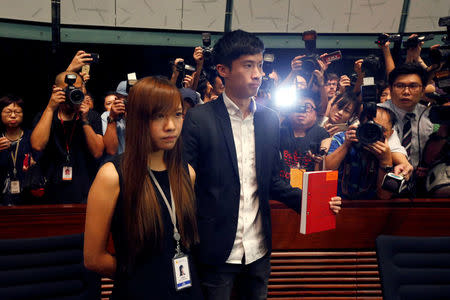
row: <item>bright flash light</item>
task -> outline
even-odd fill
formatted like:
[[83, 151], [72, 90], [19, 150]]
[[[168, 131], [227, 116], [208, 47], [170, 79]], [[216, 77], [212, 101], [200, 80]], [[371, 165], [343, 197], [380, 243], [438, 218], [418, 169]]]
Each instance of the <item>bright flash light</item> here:
[[274, 103], [277, 108], [281, 108], [290, 107], [294, 105], [297, 97], [296, 92], [296, 87], [294, 86], [289, 86], [285, 87], [282, 87], [278, 88], [275, 92], [275, 103]]

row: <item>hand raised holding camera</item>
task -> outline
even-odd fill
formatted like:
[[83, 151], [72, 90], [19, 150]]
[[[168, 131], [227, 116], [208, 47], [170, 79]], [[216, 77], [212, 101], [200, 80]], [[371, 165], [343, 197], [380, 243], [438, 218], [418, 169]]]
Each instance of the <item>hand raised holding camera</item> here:
[[66, 99], [65, 93], [63, 89], [59, 87], [53, 86], [53, 90], [47, 107], [53, 111], [55, 111], [59, 106], [59, 104], [64, 103]]
[[183, 86], [186, 88], [192, 88], [193, 86], [194, 81], [194, 77], [190, 75], [185, 75], [185, 78], [183, 80]]
[[390, 149], [386, 138], [384, 142], [380, 141], [375, 141], [377, 142], [367, 145], [365, 145], [364, 148], [375, 155], [381, 165], [392, 165], [392, 158]]
[[359, 125], [354, 124], [349, 127], [349, 128], [345, 133], [345, 137], [344, 146], [345, 144], [348, 148], [352, 143], [356, 143], [359, 142], [356, 136], [356, 130], [358, 126]]
[[358, 59], [360, 60], [356, 60], [354, 64], [354, 70], [358, 76], [362, 76], [363, 75], [362, 68], [363, 59]]
[[341, 77], [340, 75], [339, 84], [340, 92], [343, 93], [345, 92], [345, 89], [346, 87], [351, 85], [351, 81], [349, 77], [346, 75], [342, 75]]
[[121, 99], [115, 99], [111, 107], [110, 114], [110, 118], [114, 120], [116, 120], [126, 112], [126, 108], [123, 100]]
[[199, 46], [200, 47], [196, 47], [193, 54], [193, 57], [196, 63], [197, 67], [197, 70], [200, 67], [202, 67], [204, 62], [203, 48]]
[[301, 70], [302, 70], [302, 59], [307, 55], [299, 55], [301, 56], [296, 56], [291, 62], [291, 69], [293, 72], [297, 72]]
[[66, 71], [73, 72], [78, 72], [82, 67], [84, 65], [91, 63], [93, 60], [90, 54], [82, 50], [79, 50], [75, 55], [70, 64], [66, 70]]
[[88, 113], [90, 108], [88, 104], [84, 101], [83, 101], [80, 106], [79, 111], [80, 116], [82, 121], [88, 121]]

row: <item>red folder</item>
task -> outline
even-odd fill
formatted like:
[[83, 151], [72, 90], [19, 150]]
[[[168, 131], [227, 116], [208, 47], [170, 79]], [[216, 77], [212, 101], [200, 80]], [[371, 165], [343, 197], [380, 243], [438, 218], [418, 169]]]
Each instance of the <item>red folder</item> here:
[[291, 169], [291, 186], [302, 188], [302, 202], [300, 226], [300, 233], [307, 234], [333, 229], [336, 227], [336, 220], [335, 215], [331, 210], [329, 204], [330, 199], [337, 195], [337, 187], [338, 171], [318, 171], [306, 172], [303, 170]]

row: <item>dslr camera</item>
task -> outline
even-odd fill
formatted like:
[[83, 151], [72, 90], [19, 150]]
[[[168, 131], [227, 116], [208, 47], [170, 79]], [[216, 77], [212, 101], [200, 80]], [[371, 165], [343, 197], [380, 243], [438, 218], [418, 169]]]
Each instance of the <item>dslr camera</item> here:
[[384, 128], [380, 125], [374, 122], [373, 120], [376, 116], [378, 97], [377, 88], [375, 84], [375, 78], [380, 69], [380, 65], [379, 58], [373, 55], [370, 55], [364, 59], [362, 65], [362, 70], [364, 74], [363, 83], [361, 87], [361, 97], [363, 105], [363, 109], [361, 113], [360, 120], [367, 120], [358, 127], [356, 131], [356, 135], [361, 145], [366, 145], [374, 143], [377, 141], [384, 141]]
[[265, 53], [263, 57], [263, 71], [265, 74], [262, 78], [262, 82], [260, 87], [259, 90], [268, 93], [273, 89], [275, 85], [273, 79], [269, 77], [269, 74], [273, 72], [273, 63], [275, 59], [275, 58], [274, 54], [270, 53]]
[[76, 82], [77, 76], [73, 74], [67, 74], [65, 77], [64, 82], [68, 85], [64, 90], [66, 99], [66, 103], [70, 104], [71, 105], [78, 105], [82, 103], [84, 99], [84, 95], [83, 91], [75, 87], [74, 84]]

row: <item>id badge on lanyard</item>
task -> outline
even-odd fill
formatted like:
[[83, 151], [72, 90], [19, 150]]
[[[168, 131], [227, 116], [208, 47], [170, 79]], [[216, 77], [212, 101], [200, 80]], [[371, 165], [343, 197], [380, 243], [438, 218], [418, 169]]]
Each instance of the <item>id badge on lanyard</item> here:
[[192, 286], [192, 284], [189, 265], [189, 260], [188, 255], [185, 254], [181, 252], [176, 254], [172, 260], [174, 276], [175, 288], [178, 291]]
[[177, 229], [176, 222], [176, 215], [174, 199], [172, 190], [170, 187], [170, 193], [172, 201], [172, 205], [170, 205], [168, 200], [160, 186], [158, 182], [150, 168], [148, 168], [148, 171], [167, 207], [172, 223], [174, 227], [174, 232], [173, 237], [177, 244], [176, 248], [175, 255], [172, 260], [174, 278], [174, 282], [176, 291], [180, 291], [181, 290], [192, 286], [192, 282], [191, 278], [189, 262], [189, 256], [181, 251], [180, 243], [181, 237]]
[[16, 166], [18, 154], [19, 144], [20, 146], [20, 140], [19, 140], [16, 145], [15, 153], [13, 154], [11, 151], [11, 157], [13, 164], [13, 177], [11, 181], [10, 182], [10, 193], [13, 194], [20, 194], [20, 182], [17, 177], [17, 171]]

